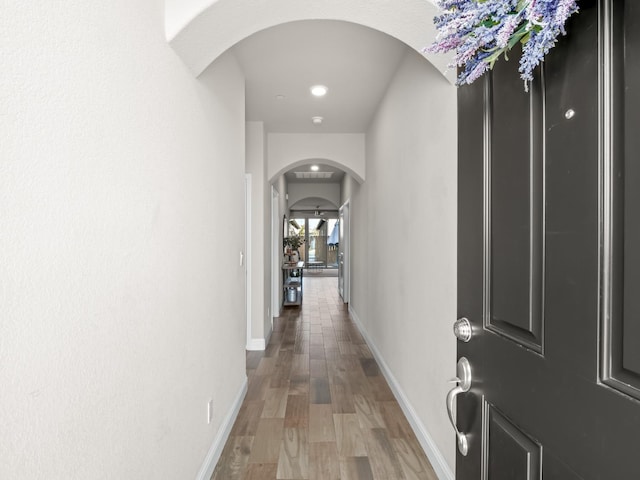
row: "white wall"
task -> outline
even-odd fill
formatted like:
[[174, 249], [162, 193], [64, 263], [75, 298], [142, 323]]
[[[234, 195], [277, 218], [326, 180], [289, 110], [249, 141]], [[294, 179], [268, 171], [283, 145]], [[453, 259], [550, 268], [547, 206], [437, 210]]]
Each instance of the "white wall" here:
[[309, 198], [321, 198], [327, 200], [333, 204], [336, 210], [340, 205], [341, 184], [313, 183], [306, 183], [302, 184], [298, 183], [292, 183], [288, 185], [288, 204], [292, 209], [296, 209], [295, 205], [301, 200]]
[[165, 32], [168, 39], [172, 38], [183, 28], [204, 10], [217, 0], [164, 0], [165, 10]]
[[[223, 56], [196, 81], [164, 40], [163, 1], [117, 2], [25, 2], [3, 1], [0, 52], [0, 282], [0, 475], [3, 480], [44, 479], [194, 479], [228, 410], [245, 380], [244, 278], [237, 258], [243, 246], [244, 92], [242, 75], [233, 57]], [[207, 399], [214, 400], [214, 422], [206, 424]]]
[[[278, 215], [279, 225], [282, 225], [282, 219], [286, 216], [288, 220], [290, 214], [288, 206], [289, 202], [286, 198], [286, 193], [289, 186], [284, 175], [280, 175], [277, 179], [274, 185], [275, 190], [279, 193]], [[278, 265], [279, 277], [278, 285], [279, 295], [279, 305], [282, 305], [284, 292], [280, 286], [282, 285], [283, 277], [283, 273], [280, 267], [283, 262], [284, 248], [283, 244], [284, 234], [284, 228], [279, 228], [278, 242], [275, 248], [280, 252]], [[275, 312], [278, 314], [273, 316], [278, 316], [279, 312]]]
[[[264, 230], [264, 240], [263, 244], [265, 265], [263, 274], [264, 278], [264, 288], [262, 295], [264, 308], [268, 309], [264, 318], [263, 327], [265, 343], [265, 348], [268, 343], [271, 336], [273, 317], [280, 315], [279, 309], [274, 312], [272, 297], [273, 279], [272, 265], [271, 265], [273, 254], [273, 242], [271, 229], [273, 225], [273, 220], [271, 217], [271, 185], [267, 180], [267, 143], [265, 134], [265, 140], [263, 154], [264, 161], [262, 167], [265, 180], [265, 185], [263, 201], [266, 209], [268, 212], [265, 219]], [[279, 288], [279, 284], [275, 285]]]
[[345, 174], [342, 180], [340, 187], [340, 206], [350, 199], [353, 193], [357, 188], [358, 184], [351, 175]]
[[365, 180], [365, 134], [302, 134], [268, 133], [268, 178], [273, 180], [278, 176], [295, 166], [306, 163], [310, 160], [320, 159], [325, 163], [342, 169], [351, 174], [360, 181]]
[[456, 311], [456, 92], [430, 65], [414, 52], [408, 51], [367, 133], [367, 180], [352, 196], [352, 276], [351, 307], [414, 410], [417, 419], [428, 433], [451, 473], [455, 463], [454, 436], [445, 411], [444, 400], [450, 386], [447, 382], [455, 373], [455, 340], [451, 330]]
[[266, 334], [265, 323], [270, 296], [265, 293], [270, 282], [268, 273], [270, 269], [270, 254], [264, 243], [270, 244], [270, 201], [265, 202], [265, 196], [270, 197], [270, 186], [265, 178], [266, 172], [266, 139], [263, 122], [252, 121], [246, 123], [246, 171], [252, 175], [251, 207], [252, 212], [251, 227], [251, 287], [252, 294], [251, 305], [251, 334], [252, 338], [249, 342], [248, 348], [253, 350], [264, 344]]

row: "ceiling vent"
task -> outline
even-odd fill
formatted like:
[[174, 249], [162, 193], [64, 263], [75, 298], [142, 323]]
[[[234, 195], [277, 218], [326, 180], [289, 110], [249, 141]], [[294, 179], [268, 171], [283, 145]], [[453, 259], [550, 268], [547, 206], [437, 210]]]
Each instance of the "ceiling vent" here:
[[332, 178], [333, 172], [314, 172], [307, 171], [303, 172], [294, 172], [297, 179], [327, 179]]

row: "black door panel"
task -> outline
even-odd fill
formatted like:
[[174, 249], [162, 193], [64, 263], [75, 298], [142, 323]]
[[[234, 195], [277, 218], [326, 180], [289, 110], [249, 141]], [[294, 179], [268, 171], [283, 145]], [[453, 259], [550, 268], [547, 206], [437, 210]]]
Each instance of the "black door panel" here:
[[458, 479], [639, 479], [640, 383], [640, 3], [628, 0], [582, 0], [579, 13], [568, 22], [568, 33], [548, 56], [528, 94], [517, 77], [517, 59], [497, 63], [494, 71], [483, 81], [459, 89], [459, 172], [458, 315], [472, 321], [474, 335], [469, 343], [458, 342], [458, 354], [470, 360], [473, 377], [471, 391], [458, 397], [458, 426], [469, 435], [469, 454], [458, 454], [456, 470]]
[[490, 207], [486, 213], [486, 222], [489, 235], [487, 256], [489, 277], [485, 279], [488, 289], [486, 327], [540, 353], [543, 349], [543, 300], [544, 244], [543, 226], [544, 214], [543, 167], [544, 111], [544, 88], [539, 76], [531, 86], [530, 94], [525, 92], [517, 70], [518, 64], [515, 60], [500, 64], [489, 76], [485, 102], [487, 113], [489, 153], [486, 164], [487, 194]]
[[609, 283], [605, 285], [608, 302], [604, 307], [605, 326], [604, 345], [602, 345], [603, 371], [605, 382], [614, 388], [640, 399], [640, 286], [640, 188], [640, 87], [640, 9], [637, 2], [626, 1], [619, 4], [613, 15], [614, 51], [613, 56], [613, 88], [615, 93], [612, 98], [613, 138], [612, 144], [613, 160], [610, 171], [612, 187], [609, 208], [611, 231], [606, 233], [610, 237], [611, 274]]

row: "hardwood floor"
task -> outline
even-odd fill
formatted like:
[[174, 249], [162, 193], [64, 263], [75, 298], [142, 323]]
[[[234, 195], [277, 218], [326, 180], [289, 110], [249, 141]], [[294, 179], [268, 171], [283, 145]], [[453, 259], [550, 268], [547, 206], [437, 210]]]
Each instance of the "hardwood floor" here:
[[337, 292], [337, 279], [329, 277], [305, 278], [303, 306], [285, 308], [282, 317], [274, 319], [274, 333], [265, 352], [247, 352], [248, 392], [211, 480], [438, 480], [364, 340], [351, 320]]

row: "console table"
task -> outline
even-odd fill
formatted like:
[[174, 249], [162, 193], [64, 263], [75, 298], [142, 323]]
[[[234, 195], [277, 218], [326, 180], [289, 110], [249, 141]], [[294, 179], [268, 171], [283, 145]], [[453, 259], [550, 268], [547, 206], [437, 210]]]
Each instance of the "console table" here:
[[302, 304], [303, 290], [303, 282], [304, 262], [300, 261], [296, 263], [286, 263], [282, 265], [283, 275], [283, 306], [299, 306]]

